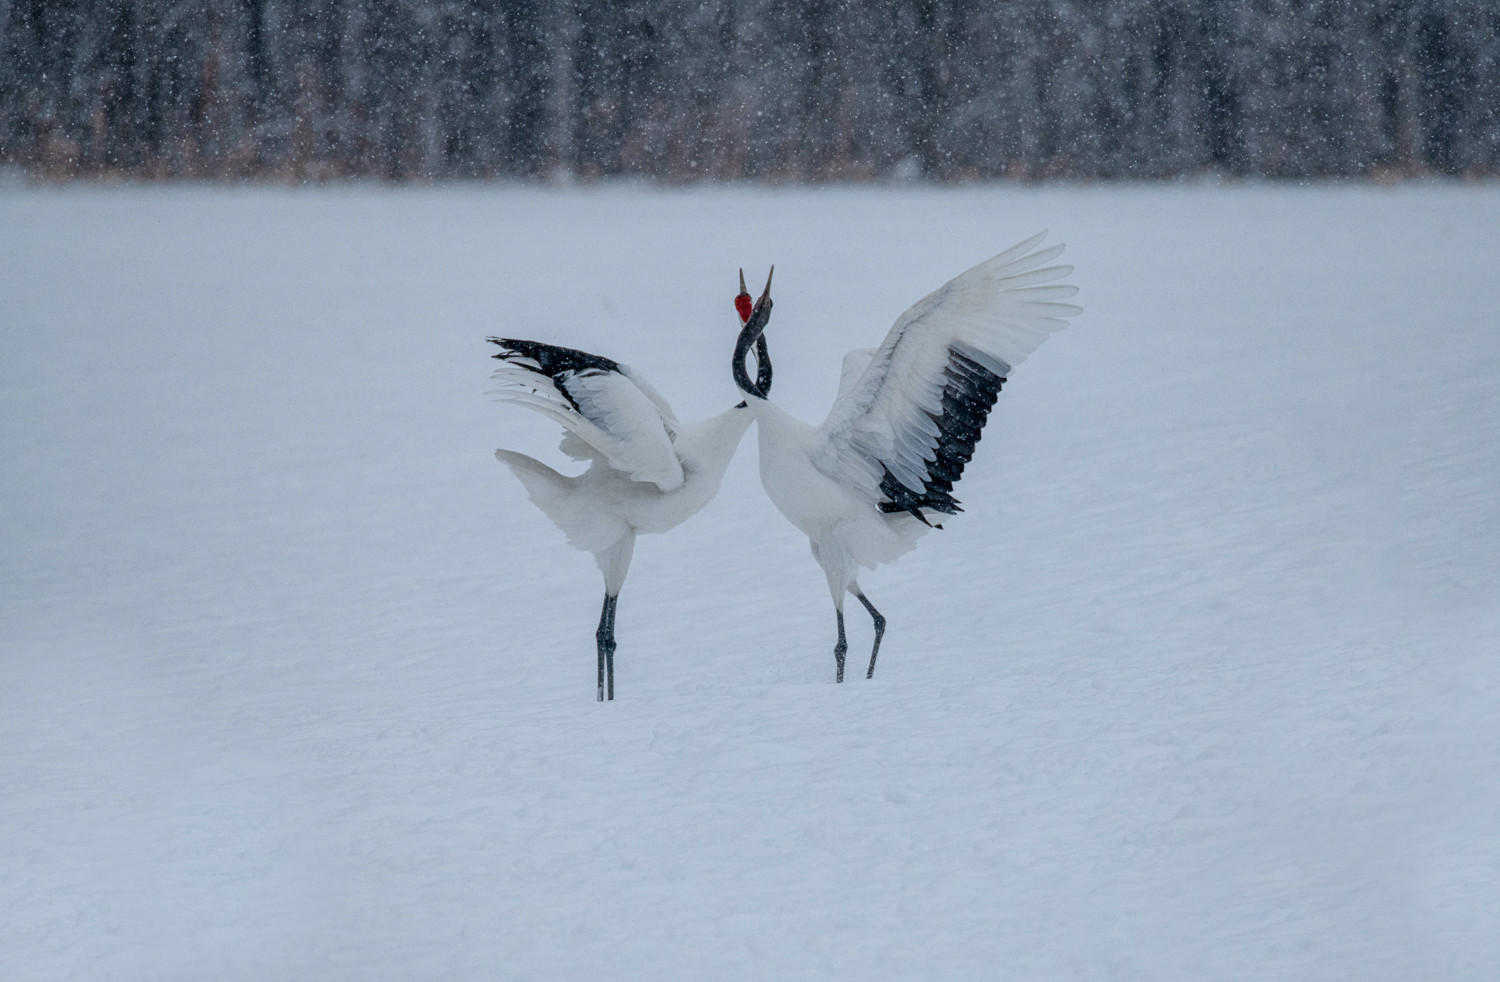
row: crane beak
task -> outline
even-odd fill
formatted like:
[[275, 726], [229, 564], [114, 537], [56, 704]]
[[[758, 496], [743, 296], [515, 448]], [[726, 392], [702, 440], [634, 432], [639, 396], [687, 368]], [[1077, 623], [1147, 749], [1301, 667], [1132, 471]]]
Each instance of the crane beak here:
[[759, 320], [763, 330], [765, 319], [769, 317], [769, 309], [772, 305], [770, 294], [771, 284], [774, 273], [774, 263], [770, 269], [765, 288], [755, 303], [750, 316], [746, 319], [747, 323], [764, 309], [766, 314]]
[[[772, 264], [770, 269], [764, 290], [758, 302], [763, 303], [769, 300], [772, 279], [774, 275], [774, 264]], [[742, 291], [743, 289], [743, 275], [741, 272], [742, 282]]]

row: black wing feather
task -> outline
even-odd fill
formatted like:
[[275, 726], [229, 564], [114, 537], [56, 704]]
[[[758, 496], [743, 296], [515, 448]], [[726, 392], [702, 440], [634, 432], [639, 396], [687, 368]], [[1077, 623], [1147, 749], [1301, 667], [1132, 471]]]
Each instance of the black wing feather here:
[[535, 341], [489, 337], [488, 341], [502, 348], [493, 358], [509, 361], [518, 356], [534, 362], [538, 365], [540, 374], [548, 376], [576, 411], [581, 409], [565, 383], [573, 376], [602, 372], [621, 372], [620, 364], [608, 358], [579, 350]]
[[[927, 461], [927, 475], [920, 489], [906, 487], [885, 467], [879, 491], [889, 500], [880, 502], [879, 508], [885, 513], [908, 512], [929, 525], [922, 509], [953, 515], [963, 509], [952, 493], [954, 483], [961, 478], [965, 465], [971, 460], [989, 414], [1005, 381], [1009, 365], [959, 344], [949, 346], [949, 360], [945, 368], [941, 415], [929, 414], [939, 428], [936, 445]], [[1002, 371], [995, 371], [982, 362], [988, 362]]]

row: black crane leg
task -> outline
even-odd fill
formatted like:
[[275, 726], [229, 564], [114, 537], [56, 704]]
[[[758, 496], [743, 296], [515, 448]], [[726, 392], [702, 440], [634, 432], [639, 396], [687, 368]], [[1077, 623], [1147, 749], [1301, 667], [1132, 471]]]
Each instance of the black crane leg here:
[[845, 658], [847, 644], [842, 611], [836, 608], [837, 626], [838, 634], [834, 652], [836, 663], [836, 682], [840, 683], [844, 680]]
[[606, 593], [596, 634], [597, 654], [597, 701], [606, 701], [606, 691], [609, 701], [614, 699], [614, 673], [613, 658], [616, 647], [614, 636], [614, 625], [617, 597]]
[[866, 678], [872, 678], [881, 641], [886, 624], [886, 620], [863, 593], [855, 593], [856, 597], [864, 606], [871, 615], [874, 626], [874, 642]]

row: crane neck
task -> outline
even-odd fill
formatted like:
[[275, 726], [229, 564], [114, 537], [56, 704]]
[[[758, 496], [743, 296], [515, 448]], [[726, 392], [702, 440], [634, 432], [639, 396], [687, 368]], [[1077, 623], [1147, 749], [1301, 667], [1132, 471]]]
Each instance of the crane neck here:
[[761, 397], [768, 399], [772, 383], [772, 367], [769, 355], [768, 343], [763, 333], [756, 339], [755, 350], [757, 362], [757, 374], [756, 387]]
[[[773, 304], [768, 295], [757, 305], [738, 336], [732, 362], [732, 370], [736, 384], [747, 395], [762, 399], [768, 399], [771, 382], [771, 369], [768, 347], [763, 336]], [[759, 363], [757, 380], [752, 383], [745, 365], [746, 357], [753, 346]]]
[[745, 406], [736, 406], [712, 417], [681, 426], [674, 445], [691, 481], [706, 480], [716, 488], [744, 434], [754, 419], [754, 414]]

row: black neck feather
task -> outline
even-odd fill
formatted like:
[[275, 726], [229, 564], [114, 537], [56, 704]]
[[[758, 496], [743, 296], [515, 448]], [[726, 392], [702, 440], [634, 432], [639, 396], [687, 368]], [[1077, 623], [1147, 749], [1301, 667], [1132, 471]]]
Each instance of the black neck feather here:
[[[732, 365], [735, 382], [746, 394], [766, 399], [771, 383], [771, 370], [768, 349], [763, 336], [773, 304], [769, 297], [764, 297], [755, 307], [737, 339]], [[745, 366], [745, 360], [752, 346], [756, 347], [759, 364], [757, 382], [752, 383]]]
[[765, 337], [763, 333], [757, 338], [755, 349], [758, 364], [756, 385], [759, 395], [763, 398], [768, 398], [772, 383], [772, 367], [769, 355], [768, 344]]

